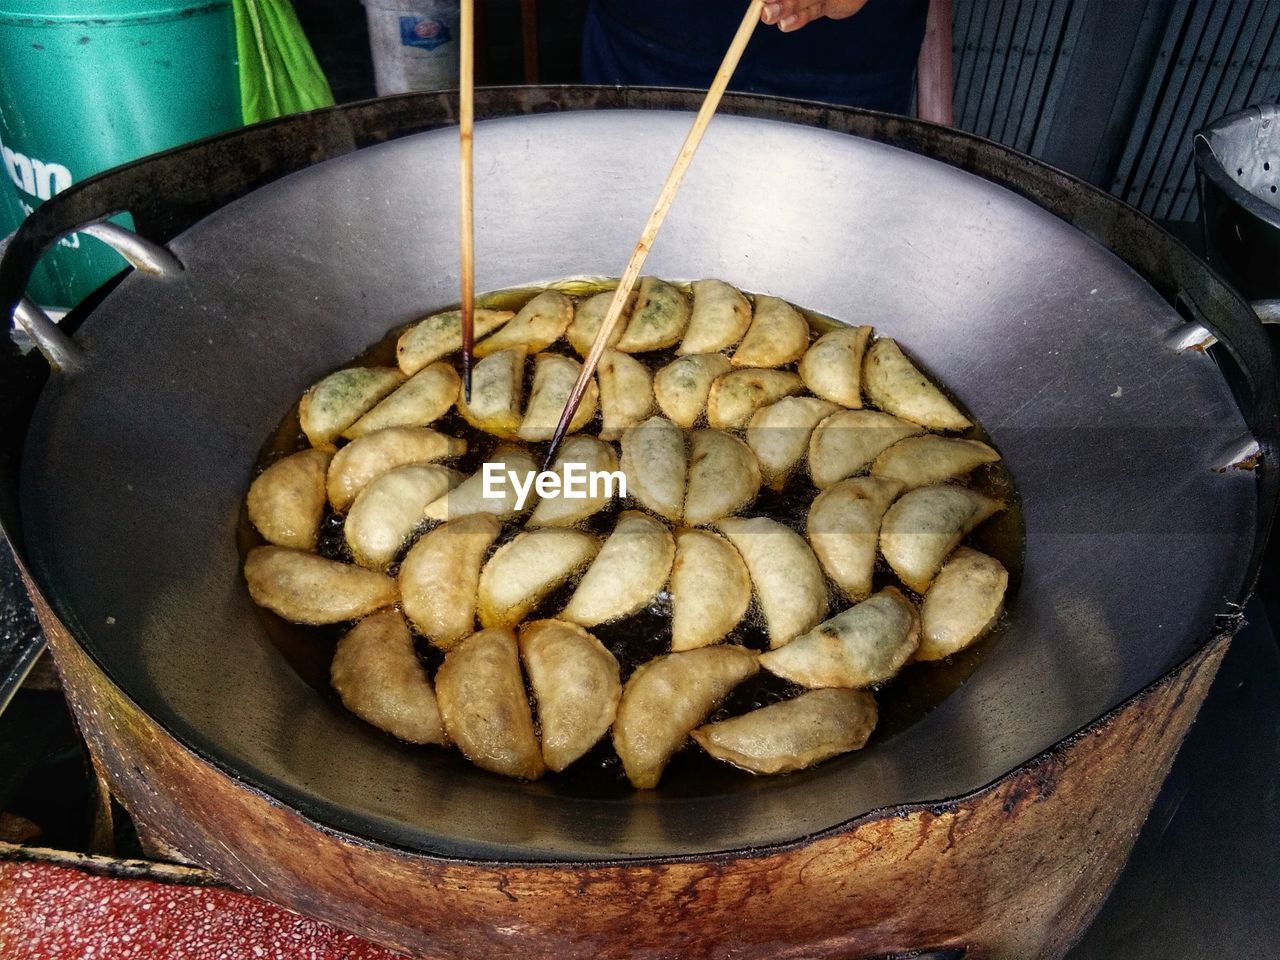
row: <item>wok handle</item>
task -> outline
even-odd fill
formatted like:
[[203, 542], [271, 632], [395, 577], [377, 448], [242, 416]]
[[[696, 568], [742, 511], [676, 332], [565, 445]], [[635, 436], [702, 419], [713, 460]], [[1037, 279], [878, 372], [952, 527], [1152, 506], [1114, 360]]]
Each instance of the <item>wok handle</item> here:
[[[1175, 306], [1186, 322], [1166, 339], [1166, 344], [1177, 351], [1194, 350], [1212, 354], [1236, 398], [1236, 402], [1251, 427], [1248, 431], [1218, 452], [1212, 470], [1223, 475], [1236, 469], [1252, 471], [1273, 458], [1267, 454], [1255, 431], [1252, 410], [1256, 406], [1259, 388], [1275, 387], [1251, 379], [1248, 371], [1252, 368], [1232, 348], [1230, 339], [1224, 339], [1210, 324], [1204, 312], [1188, 292], [1177, 295]], [[1280, 299], [1250, 303], [1259, 324], [1280, 323]], [[1265, 535], [1258, 543], [1266, 543]]]
[[[100, 218], [73, 226], [52, 237], [30, 262], [21, 279], [23, 290], [29, 282], [31, 270], [46, 251], [64, 237], [81, 231], [111, 247], [136, 270], [157, 277], [170, 277], [183, 271], [183, 265], [168, 249], [108, 220], [112, 213]], [[28, 297], [22, 294], [12, 311], [13, 320], [27, 335], [53, 368], [67, 374], [79, 371], [84, 365], [84, 350], [62, 330], [51, 316]], [[10, 244], [16, 233], [0, 241], [0, 256], [7, 258]]]
[[1280, 324], [1280, 299], [1270, 299], [1251, 302], [1251, 306], [1257, 315], [1260, 322], [1264, 324]]

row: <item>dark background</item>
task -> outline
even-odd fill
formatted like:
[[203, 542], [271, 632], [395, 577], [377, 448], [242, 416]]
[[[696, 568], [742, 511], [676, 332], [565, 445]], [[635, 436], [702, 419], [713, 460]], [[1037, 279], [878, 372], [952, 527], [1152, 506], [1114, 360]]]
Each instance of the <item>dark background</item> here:
[[[1107, 189], [1149, 215], [1168, 223], [1194, 223], [1199, 213], [1191, 151], [1191, 136], [1208, 122], [1249, 105], [1280, 100], [1280, 0], [955, 0], [954, 54], [956, 124], [962, 128], [1018, 148]], [[356, 0], [297, 0], [298, 12], [339, 102], [374, 96], [364, 7]], [[521, 83], [524, 79], [520, 4], [509, 0], [482, 0], [478, 8], [478, 83], [493, 85]], [[587, 0], [538, 0], [539, 81], [571, 84], [579, 80], [579, 47]]]
[[[359, 0], [296, 0], [295, 9], [339, 103], [375, 96], [365, 9]], [[477, 7], [477, 83], [481, 85], [510, 85], [524, 82], [520, 4], [514, 0], [479, 0]], [[579, 54], [582, 31], [588, 0], [542, 0], [537, 5], [540, 72], [540, 83], [575, 83], [579, 81]]]

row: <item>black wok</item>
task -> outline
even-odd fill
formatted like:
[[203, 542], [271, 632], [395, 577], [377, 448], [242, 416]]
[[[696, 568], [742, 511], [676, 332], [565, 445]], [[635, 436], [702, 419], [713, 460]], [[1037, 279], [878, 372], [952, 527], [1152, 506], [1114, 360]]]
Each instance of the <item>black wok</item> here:
[[[1274, 505], [1277, 408], [1270, 354], [1248, 308], [1191, 255], [1137, 213], [1085, 185], [992, 143], [905, 119], [761, 98], [730, 97], [712, 127], [646, 269], [674, 279], [713, 276], [897, 335], [990, 431], [1020, 489], [1027, 533], [1021, 589], [1005, 635], [961, 688], [912, 726], [867, 751], [794, 776], [711, 790], [672, 788], [598, 800], [495, 778], [442, 753], [409, 750], [375, 733], [303, 682], [271, 643], [241, 581], [235, 535], [242, 497], [262, 441], [304, 388], [398, 324], [456, 299], [455, 134], [449, 98], [416, 95], [283, 120], [142, 161], [73, 188], [39, 209], [20, 230], [0, 266], [0, 300], [11, 311], [38, 252], [64, 232], [122, 209], [181, 262], [158, 277], [132, 271], [71, 317], [84, 366], [47, 377], [39, 358], [4, 352], [3, 522], [41, 591], [86, 651], [137, 704], [194, 752], [328, 827], [415, 851], [475, 859], [583, 860], [669, 857], [768, 846], [815, 834], [878, 809], [960, 795], [1001, 777], [1157, 679], [1226, 629], [1250, 590]], [[478, 289], [619, 271], [690, 119], [691, 93], [534, 88], [480, 94], [476, 137]]]

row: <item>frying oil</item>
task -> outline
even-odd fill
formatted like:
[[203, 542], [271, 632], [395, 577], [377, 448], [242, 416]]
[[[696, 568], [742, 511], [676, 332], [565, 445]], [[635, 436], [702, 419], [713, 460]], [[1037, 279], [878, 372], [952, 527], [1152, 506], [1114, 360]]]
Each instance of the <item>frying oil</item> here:
[[[1004, 635], [1004, 618], [981, 642], [941, 662], [911, 664], [875, 690], [880, 719], [867, 751], [919, 720], [963, 684]], [[1002, 461], [980, 467], [970, 477], [973, 488], [1004, 501], [1009, 507], [978, 528], [965, 542], [999, 560], [1010, 574], [1005, 607], [1015, 603], [1021, 579], [1024, 536], [1022, 511], [1012, 479]], [[259, 607], [270, 640], [298, 674], [319, 693], [342, 707], [329, 682], [329, 667], [337, 642], [351, 624], [312, 628], [291, 623]], [[597, 626], [591, 631], [619, 661], [623, 683], [638, 666], [671, 650], [671, 597], [664, 589], [646, 609], [620, 623]], [[607, 736], [563, 773], [549, 774], [529, 788], [537, 791], [603, 799], [632, 793]], [[672, 759], [658, 789], [663, 795], [692, 797], [716, 794], [759, 778], [717, 761], [689, 742]], [[797, 471], [780, 493], [765, 486], [741, 515], [771, 517], [804, 536], [808, 509], [818, 492], [804, 471]], [[763, 670], [739, 686], [709, 719], [718, 720], [787, 699], [803, 689]], [[468, 441], [467, 454], [450, 463], [465, 476], [478, 471], [500, 441], [473, 428], [453, 409], [430, 428]], [[284, 416], [260, 451], [254, 476], [275, 461], [308, 447], [295, 404]], [[343, 534], [343, 517], [329, 509], [322, 524], [317, 552], [331, 559], [352, 562]], [[413, 323], [396, 328], [345, 366], [396, 366], [396, 341]], [[727, 640], [759, 650], [769, 649], [763, 615], [754, 604]], [[546, 287], [505, 290], [477, 296], [477, 307], [517, 311]], [[620, 513], [637, 505], [615, 500], [579, 526], [603, 539], [611, 532]], [[551, 284], [576, 302], [616, 286], [616, 280], [585, 278]], [[567, 584], [549, 595], [527, 620], [550, 617], [563, 608], [574, 588]], [[264, 542], [242, 509], [238, 533], [241, 557]], [[918, 603], [921, 598], [900, 583], [880, 558], [873, 589], [894, 585]], [[809, 322], [814, 338], [845, 323], [799, 307]], [[420, 636], [415, 647], [432, 677], [444, 656]], [[643, 355], [653, 372], [675, 359], [674, 349]], [[833, 588], [828, 617], [849, 606]], [[520, 525], [511, 523], [495, 544], [496, 548], [520, 533]], [[990, 443], [988, 435], [976, 424], [961, 436]], [[524, 444], [539, 464], [544, 460], [546, 444]], [[599, 414], [582, 432], [595, 435], [600, 427]], [[526, 364], [525, 397], [529, 395], [533, 364]], [[394, 577], [407, 545], [388, 572]], [[434, 750], [426, 748], [404, 745], [405, 750]]]

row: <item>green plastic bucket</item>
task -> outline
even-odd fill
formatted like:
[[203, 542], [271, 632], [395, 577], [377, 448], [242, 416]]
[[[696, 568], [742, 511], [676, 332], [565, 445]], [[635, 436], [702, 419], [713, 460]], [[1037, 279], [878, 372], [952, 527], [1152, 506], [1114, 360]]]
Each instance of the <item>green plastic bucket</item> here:
[[10, 191], [6, 189], [0, 189], [0, 237], [6, 237], [15, 231], [20, 224], [24, 214], [18, 203], [17, 197]]
[[[176, 0], [0, 0], [0, 152], [4, 158], [0, 189], [9, 193], [1, 206], [17, 205], [27, 212], [63, 188], [113, 166], [242, 124], [231, 0], [180, 3]], [[125, 265], [114, 252], [92, 238], [74, 234], [44, 258], [29, 291], [41, 303], [58, 306], [72, 306]]]

